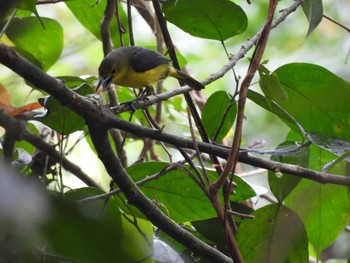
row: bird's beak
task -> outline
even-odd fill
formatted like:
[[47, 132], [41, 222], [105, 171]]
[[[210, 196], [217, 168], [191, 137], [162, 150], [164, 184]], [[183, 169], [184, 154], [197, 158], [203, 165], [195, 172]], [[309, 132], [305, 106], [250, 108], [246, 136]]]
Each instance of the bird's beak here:
[[97, 85], [97, 92], [100, 88], [101, 85], [103, 89], [103, 91], [109, 90], [108, 89], [112, 82], [112, 77], [105, 78], [101, 77]]

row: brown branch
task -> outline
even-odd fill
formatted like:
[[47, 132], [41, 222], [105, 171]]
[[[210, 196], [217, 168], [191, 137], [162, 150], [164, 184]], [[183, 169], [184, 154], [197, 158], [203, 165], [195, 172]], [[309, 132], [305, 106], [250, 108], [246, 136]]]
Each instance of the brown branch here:
[[347, 27], [334, 19], [327, 15], [323, 14], [323, 17], [337, 25], [345, 30], [349, 33], [350, 33], [350, 28], [348, 27]]
[[[73, 91], [65, 87], [64, 82], [50, 76], [29, 62], [19, 55], [11, 48], [0, 43], [0, 62], [31, 83], [38, 88], [43, 90], [55, 97], [62, 104], [70, 108], [83, 117], [91, 128], [96, 144], [98, 143], [97, 138], [103, 137], [100, 141], [105, 142], [107, 130], [111, 128], [115, 128], [129, 132], [141, 137], [145, 137], [161, 141], [184, 148], [194, 149], [193, 141], [130, 123], [114, 116], [109, 109], [100, 106], [90, 100], [79, 95]], [[140, 193], [130, 178], [125, 173], [118, 159], [110, 151], [110, 147], [104, 148], [102, 143], [103, 151], [100, 151], [100, 156], [109, 172], [111, 172], [117, 183], [125, 193], [128, 199], [143, 212], [153, 224], [157, 226], [196, 253], [200, 255], [214, 259], [218, 262], [231, 262], [228, 258], [219, 253], [214, 249], [199, 241], [180, 227], [175, 224], [156, 207], [151, 205], [152, 202]], [[322, 183], [331, 183], [341, 185], [350, 186], [350, 177], [330, 174], [314, 171], [293, 165], [270, 161], [255, 157], [250, 156], [246, 153], [240, 153], [238, 157], [239, 161], [259, 167], [275, 171], [285, 172]], [[198, 142], [198, 147], [201, 152], [209, 153], [216, 156], [227, 159], [229, 150], [221, 146]]]
[[[115, 128], [112, 123], [121, 121], [125, 124], [132, 124], [115, 117], [106, 107], [101, 107], [92, 101], [77, 94], [73, 91], [64, 86], [64, 82], [50, 76], [19, 55], [11, 48], [0, 43], [0, 62], [31, 83], [38, 88], [45, 91], [57, 99], [63, 105], [68, 107], [84, 118], [88, 126], [96, 149], [109, 174], [121, 189], [131, 204], [135, 205], [151, 222], [177, 241], [183, 244], [189, 249], [199, 256], [206, 258], [210, 258], [213, 262], [233, 262], [229, 258], [214, 248], [208, 245], [183, 229], [164, 214], [152, 201], [142, 194], [135, 184], [125, 171], [120, 161], [115, 155], [108, 141], [107, 131], [111, 128]], [[154, 132], [159, 133], [159, 131], [148, 129]]]
[[[143, 138], [149, 138], [161, 141], [181, 148], [194, 149], [192, 141], [187, 139], [134, 124], [126, 121], [115, 116], [109, 109], [100, 106], [87, 98], [82, 97], [64, 86], [64, 82], [52, 77], [19, 55], [11, 48], [0, 43], [0, 62], [31, 83], [38, 88], [45, 91], [50, 94], [62, 104], [70, 108], [88, 121], [99, 123], [107, 129], [116, 128], [130, 133]], [[320, 172], [293, 165], [268, 160], [249, 155], [246, 151], [241, 151], [238, 157], [238, 161], [257, 167], [273, 171], [278, 171], [287, 173], [324, 184], [333, 184], [337, 185], [350, 186], [350, 177], [327, 173]], [[197, 142], [200, 151], [204, 153], [212, 154], [224, 159], [227, 159], [230, 150], [225, 147], [201, 142]]]
[[145, 197], [126, 172], [119, 159], [115, 155], [109, 143], [106, 129], [98, 123], [90, 123], [89, 128], [91, 138], [94, 144], [99, 157], [105, 166], [109, 174], [127, 197], [129, 204], [134, 205], [156, 226], [163, 230], [163, 231], [176, 240], [180, 242], [196, 254], [206, 258], [210, 258], [212, 262], [231, 262], [231, 260], [214, 248], [196, 238], [171, 220], [149, 199]]
[[100, 25], [101, 35], [103, 47], [104, 56], [105, 56], [110, 52], [112, 51], [113, 47], [112, 41], [109, 28], [111, 22], [115, 12], [116, 6], [115, 0], [108, 0], [107, 3], [104, 13], [104, 15]]

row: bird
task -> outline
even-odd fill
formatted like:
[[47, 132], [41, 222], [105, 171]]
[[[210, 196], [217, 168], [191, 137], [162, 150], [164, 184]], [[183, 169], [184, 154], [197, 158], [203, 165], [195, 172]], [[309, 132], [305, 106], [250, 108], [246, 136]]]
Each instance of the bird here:
[[129, 46], [125, 47], [116, 48], [105, 56], [98, 69], [100, 78], [97, 87], [98, 91], [102, 85], [103, 91], [107, 91], [112, 82], [113, 83], [119, 86], [129, 87], [137, 89], [145, 89], [136, 100], [144, 99], [146, 97], [154, 94], [153, 84], [160, 80], [167, 78], [169, 76], [173, 77], [181, 81], [196, 90], [200, 90], [206, 87], [198, 81], [181, 71], [174, 68], [171, 64], [172, 61], [158, 52], [138, 46]]

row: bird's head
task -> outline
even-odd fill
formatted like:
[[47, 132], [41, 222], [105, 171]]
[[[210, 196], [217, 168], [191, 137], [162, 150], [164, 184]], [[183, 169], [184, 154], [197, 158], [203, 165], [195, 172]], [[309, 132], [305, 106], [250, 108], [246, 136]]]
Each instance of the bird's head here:
[[112, 57], [107, 55], [102, 61], [99, 67], [99, 76], [100, 78], [97, 87], [98, 90], [102, 85], [103, 91], [107, 91], [109, 87], [113, 81], [113, 79], [116, 74], [118, 70], [118, 60], [113, 59]]

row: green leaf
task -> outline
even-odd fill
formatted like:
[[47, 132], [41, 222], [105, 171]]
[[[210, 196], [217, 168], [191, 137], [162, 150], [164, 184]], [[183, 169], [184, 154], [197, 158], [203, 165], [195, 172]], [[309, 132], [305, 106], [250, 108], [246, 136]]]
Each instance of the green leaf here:
[[[45, 26], [45, 30], [36, 17], [25, 17], [23, 18], [14, 18], [10, 24], [6, 31], [7, 36], [14, 44], [19, 53], [30, 60], [31, 60], [33, 56], [43, 70], [47, 71], [59, 58], [63, 48], [63, 29], [59, 23], [55, 20], [47, 18], [41, 18], [41, 19]], [[31, 54], [29, 58], [27, 53]]]
[[[157, 179], [140, 186], [141, 191], [157, 205], [161, 210], [175, 221], [180, 222], [192, 221], [210, 218], [217, 216], [209, 200], [202, 190], [183, 172], [180, 170], [175, 170], [170, 172], [169, 172]], [[136, 181], [159, 172], [169, 164], [163, 163], [149, 163], [137, 164], [127, 168], [128, 174]]]
[[[76, 0], [72, 1], [66, 1], [65, 3], [70, 10], [81, 24], [97, 38], [102, 41], [100, 24], [104, 16], [104, 12], [106, 8], [107, 1], [100, 1], [96, 4], [97, 0]], [[121, 4], [118, 4], [119, 15], [120, 15], [122, 25], [125, 31], [126, 32], [122, 34], [124, 42], [126, 45], [129, 43], [129, 39], [128, 24], [126, 15], [123, 9]], [[120, 40], [119, 35], [115, 32], [119, 32], [118, 25], [114, 15], [110, 24], [110, 32], [114, 32], [111, 35], [113, 43], [116, 47], [120, 46]]]
[[[58, 101], [51, 96], [47, 96], [47, 97], [39, 99], [40, 104], [46, 108], [47, 112], [42, 115], [36, 116], [36, 120], [37, 120], [48, 126], [52, 129], [62, 134], [66, 135], [82, 129], [85, 124], [84, 119], [79, 115], [70, 109], [66, 107], [61, 105]], [[80, 95], [84, 96], [92, 93], [92, 89], [88, 84], [84, 83], [74, 90]]]
[[[322, 251], [334, 241], [345, 228], [350, 216], [350, 201], [348, 193], [348, 188], [342, 186], [327, 184], [320, 184], [306, 179], [302, 179], [292, 192], [285, 198], [285, 204], [299, 215], [304, 224], [309, 237], [309, 241], [314, 247], [319, 258]], [[334, 159], [335, 155], [314, 145], [310, 145], [310, 161], [309, 168], [315, 170], [321, 170], [324, 164]], [[340, 174], [345, 174], [345, 161], [337, 165], [330, 170], [331, 173]], [[298, 139], [292, 133], [288, 135], [288, 139]]]
[[[53, 202], [53, 208], [49, 217], [43, 227], [43, 231], [48, 248], [50, 252], [63, 257], [69, 257], [74, 261], [91, 262], [97, 262], [102, 258], [111, 260], [118, 255], [126, 261], [125, 253], [120, 253], [119, 244], [121, 243], [123, 236], [121, 221], [121, 215], [117, 207], [110, 201], [103, 210], [103, 201], [92, 204], [88, 204], [81, 207], [58, 199]], [[82, 189], [84, 190], [76, 190], [76, 195], [82, 197], [89, 193], [92, 195], [103, 192], [98, 190]], [[86, 192], [81, 195], [82, 191]]]
[[[293, 189], [297, 186], [301, 179], [301, 177], [284, 173], [280, 175], [274, 172], [268, 171], [268, 177], [269, 185], [272, 192], [279, 202], [282, 203], [283, 201]], [[302, 146], [298, 151], [290, 153], [280, 156], [272, 155], [271, 160], [280, 162], [285, 163], [298, 165], [304, 167], [308, 167], [310, 153], [308, 148]], [[277, 149], [280, 149], [290, 145], [296, 146], [296, 143], [291, 141], [286, 141], [278, 146]]]
[[166, 19], [188, 33], [194, 36], [222, 41], [239, 34], [243, 33], [247, 27], [247, 17], [241, 7], [228, 0], [185, 0], [187, 1], [168, 0], [163, 5], [163, 9]]
[[248, 90], [247, 97], [252, 101], [258, 105], [269, 111], [273, 113], [286, 123], [291, 129], [302, 134], [299, 128], [299, 124], [284, 111], [280, 108], [274, 103], [270, 102], [270, 104], [268, 104], [266, 97], [265, 97], [258, 93], [254, 91], [250, 90]]
[[[233, 181], [236, 185], [234, 193], [230, 196], [230, 201], [233, 201], [239, 203], [247, 200], [257, 195], [252, 186], [249, 184], [242, 178], [238, 176], [233, 177]], [[216, 172], [212, 171], [210, 171], [213, 177], [216, 176]]]
[[196, 221], [191, 222], [191, 223], [200, 234], [211, 241], [218, 247], [221, 252], [223, 248], [224, 249], [227, 250], [227, 245], [224, 231], [222, 225], [222, 224], [218, 218], [216, 217], [217, 218], [212, 218], [204, 220]]
[[308, 245], [307, 236], [303, 224], [296, 214], [291, 210], [281, 205], [273, 204], [260, 208], [251, 214], [255, 216], [254, 220], [245, 219], [240, 225], [236, 239], [245, 263], [268, 262], [289, 262], [308, 263]]
[[45, 27], [38, 13], [36, 8], [37, 0], [22, 0], [18, 3], [17, 8], [19, 9], [26, 10], [30, 11], [35, 14], [35, 15], [41, 24], [44, 29], [45, 29]]
[[101, 258], [105, 262], [135, 262], [141, 258], [149, 257], [145, 262], [153, 262], [149, 255], [152, 253], [151, 247], [145, 239], [143, 233], [152, 240], [152, 227], [149, 222], [146, 229], [144, 223], [138, 220], [138, 225], [143, 234], [138, 231], [134, 225], [133, 225], [123, 217], [113, 197], [107, 203], [103, 199], [91, 202], [87, 202], [80, 204], [77, 201], [83, 198], [105, 193], [103, 191], [92, 188], [82, 188], [69, 191], [65, 194], [65, 202], [60, 199], [56, 198], [53, 201], [50, 214], [43, 225], [43, 233], [45, 237], [46, 245], [46, 249], [57, 256], [68, 257], [75, 262], [101, 262]]
[[[140, 186], [141, 191], [156, 204], [159, 208], [176, 222], [181, 222], [201, 220], [216, 217], [216, 213], [213, 208], [209, 200], [200, 187], [181, 170], [177, 169], [166, 173], [159, 177], [158, 179], [150, 181]], [[148, 162], [133, 165], [126, 169], [128, 173], [134, 181], [138, 181], [147, 177], [158, 173], [169, 165], [166, 163]], [[249, 185], [239, 178], [234, 178], [237, 185], [235, 189], [236, 194], [231, 196], [230, 200], [240, 202], [256, 195]], [[207, 173], [211, 181], [214, 181], [217, 177], [217, 172], [208, 170]], [[188, 171], [194, 174], [193, 170], [189, 166], [185, 166]], [[141, 213], [133, 210], [136, 216], [143, 217]], [[132, 209], [132, 207], [123, 209], [128, 213], [128, 209]]]
[[[22, 141], [16, 141], [16, 148], [20, 148], [23, 149], [31, 155], [35, 154], [34, 153], [37, 149], [35, 146], [24, 140], [20, 140]], [[31, 133], [36, 135], [40, 135], [40, 130], [38, 129], [34, 123], [30, 122], [27, 123], [27, 127], [31, 132]]]
[[261, 64], [258, 70], [260, 78], [259, 81], [260, 87], [266, 98], [268, 104], [270, 108], [272, 107], [271, 103], [271, 99], [277, 102], [285, 102], [288, 98], [288, 96], [286, 92], [280, 83], [278, 77], [275, 73], [271, 74], [269, 70], [262, 64]]
[[[327, 136], [346, 140], [350, 140], [349, 118], [350, 110], [350, 84], [344, 80], [322, 67], [313, 64], [301, 63], [291, 63], [278, 68], [275, 72], [288, 96], [288, 100], [284, 102], [279, 102], [279, 105], [286, 111], [304, 128], [307, 133], [313, 132]], [[283, 111], [279, 110], [275, 107], [271, 109], [254, 94], [253, 100], [266, 109], [276, 114], [280, 117], [294, 130], [299, 132], [300, 130]], [[250, 95], [254, 93], [250, 92]]]
[[335, 240], [340, 233], [345, 229], [349, 216], [350, 207], [349, 206], [348, 189], [347, 188], [334, 185], [322, 185], [303, 179], [290, 195], [285, 200], [287, 206], [297, 213], [304, 223], [308, 234], [309, 240], [312, 243], [316, 250], [318, 255]]
[[309, 27], [307, 35], [308, 37], [318, 25], [321, 21], [323, 17], [323, 7], [322, 0], [307, 0], [302, 3], [302, 8], [307, 18], [309, 23]]
[[[152, 248], [149, 242], [152, 242], [153, 238], [153, 227], [151, 223], [147, 221], [139, 219], [137, 221], [138, 230], [129, 220], [133, 221], [135, 219], [131, 218], [127, 219], [121, 215], [120, 211], [114, 196], [106, 202], [105, 199], [103, 199], [83, 203], [76, 206], [76, 209], [90, 219], [96, 220], [99, 224], [103, 224], [105, 229], [110, 230], [109, 235], [99, 237], [107, 240], [103, 241], [109, 243], [107, 246], [102, 248], [102, 252], [107, 254], [98, 260], [92, 261], [92, 259], [88, 259], [88, 262], [99, 262], [103, 257], [103, 261], [110, 262], [135, 262], [143, 258], [142, 262], [148, 263], [153, 262], [152, 257], [149, 256], [152, 252]], [[64, 195], [67, 200], [75, 202], [88, 197], [104, 194], [101, 190], [89, 187], [77, 189], [69, 191]], [[92, 242], [98, 242], [94, 238], [90, 236], [90, 230], [87, 238], [92, 240]], [[91, 230], [99, 234], [99, 228]], [[89, 254], [89, 249], [88, 251], [85, 246], [85, 253]], [[106, 252], [105, 249], [110, 249], [111, 251]], [[113, 234], [118, 234], [116, 239]], [[103, 246], [103, 244], [98, 244], [99, 246]], [[113, 239], [107, 238], [112, 236]]]
[[202, 112], [202, 118], [203, 124], [208, 135], [212, 140], [216, 142], [220, 142], [227, 134], [230, 130], [235, 120], [237, 109], [236, 103], [231, 104], [231, 99], [228, 93], [224, 91], [217, 91], [209, 97], [206, 103]]

